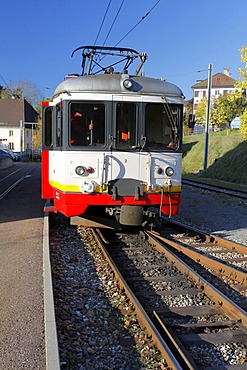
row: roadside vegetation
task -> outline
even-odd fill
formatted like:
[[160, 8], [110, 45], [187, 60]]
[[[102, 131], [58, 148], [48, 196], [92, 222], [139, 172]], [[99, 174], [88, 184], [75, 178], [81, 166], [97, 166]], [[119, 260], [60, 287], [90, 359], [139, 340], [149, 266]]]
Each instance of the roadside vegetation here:
[[[187, 109], [187, 116], [185, 116], [184, 137], [182, 171], [183, 177], [207, 183], [239, 189], [247, 190], [247, 105], [246, 93], [247, 85], [247, 46], [243, 46], [240, 50], [241, 61], [244, 63], [244, 68], [239, 68], [239, 73], [243, 81], [236, 83], [236, 90], [229, 94], [221, 96], [217, 99], [212, 98], [210, 106], [210, 125], [214, 131], [215, 128], [220, 131], [209, 133], [209, 137], [207, 169], [203, 171], [204, 166], [205, 134], [189, 135], [187, 134], [192, 131], [187, 125], [188, 119], [188, 115], [192, 113], [191, 108]], [[196, 115], [199, 124], [205, 127], [206, 117], [206, 99], [202, 99], [197, 108]], [[237, 115], [242, 121], [239, 129], [230, 130], [230, 123]]]
[[247, 141], [243, 140], [243, 136], [239, 130], [226, 130], [222, 131], [209, 133], [208, 158], [208, 166], [206, 171], [203, 171], [204, 159], [204, 155], [205, 135], [203, 134], [184, 136], [182, 170], [182, 175], [184, 178], [188, 178], [208, 183], [227, 186], [238, 189], [242, 188], [247, 191], [247, 170], [246, 166], [247, 160]]
[[[245, 63], [244, 68], [239, 68], [239, 73], [242, 80], [235, 83], [235, 90], [227, 94], [222, 95], [218, 97], [212, 96], [210, 100], [210, 116], [209, 125], [214, 129], [225, 129], [226, 127], [230, 127], [230, 124], [234, 118], [239, 117], [241, 121], [240, 130], [244, 140], [247, 140], [247, 101], [246, 97], [247, 85], [247, 46], [243, 46], [240, 50], [240, 54], [242, 63]], [[195, 121], [192, 122], [205, 127], [206, 122], [207, 98], [203, 97], [200, 101], [196, 108]], [[185, 125], [189, 123], [189, 118], [193, 112], [193, 101], [188, 101], [186, 108], [184, 118]]]

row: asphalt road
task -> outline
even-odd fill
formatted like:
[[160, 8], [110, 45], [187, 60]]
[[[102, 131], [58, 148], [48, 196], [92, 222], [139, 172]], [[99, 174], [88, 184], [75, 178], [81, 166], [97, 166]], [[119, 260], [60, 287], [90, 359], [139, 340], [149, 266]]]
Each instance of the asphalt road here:
[[[30, 172], [21, 182], [0, 201], [0, 344], [0, 368], [5, 370], [12, 369], [45, 369], [44, 317], [43, 284], [43, 209], [44, 201], [40, 199], [41, 163], [24, 163], [20, 162], [7, 169], [0, 171], [0, 194], [4, 183], [2, 179], [12, 172], [23, 166], [22, 171]], [[22, 172], [19, 170], [20, 177]]]

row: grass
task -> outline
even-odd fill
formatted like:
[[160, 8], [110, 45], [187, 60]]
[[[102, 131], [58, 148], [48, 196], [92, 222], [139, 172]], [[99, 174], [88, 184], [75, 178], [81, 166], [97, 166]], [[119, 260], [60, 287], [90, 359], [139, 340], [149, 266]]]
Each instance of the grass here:
[[207, 183], [226, 186], [238, 189], [247, 190], [247, 141], [243, 141], [242, 136], [239, 132], [239, 130], [225, 130], [223, 131], [209, 133], [208, 158], [208, 162], [207, 170], [203, 172], [204, 160], [205, 134], [203, 134], [184, 136], [183, 152], [182, 173], [184, 178], [195, 179], [198, 181], [207, 182]]

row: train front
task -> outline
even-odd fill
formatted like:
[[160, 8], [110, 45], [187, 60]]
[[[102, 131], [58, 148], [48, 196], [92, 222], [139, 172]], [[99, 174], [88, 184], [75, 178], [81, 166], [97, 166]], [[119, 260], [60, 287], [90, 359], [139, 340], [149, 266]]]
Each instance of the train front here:
[[181, 195], [182, 128], [183, 110], [183, 96], [181, 90], [174, 85], [161, 80], [128, 74], [125, 68], [122, 73], [116, 73], [112, 68], [103, 74], [93, 75], [89, 74], [68, 76], [57, 88], [52, 101], [44, 104], [43, 113], [42, 196], [48, 200], [46, 209], [61, 213], [68, 217], [75, 217], [94, 222], [109, 215], [121, 225], [140, 226], [155, 210], [160, 216], [165, 215], [169, 216], [177, 214]]

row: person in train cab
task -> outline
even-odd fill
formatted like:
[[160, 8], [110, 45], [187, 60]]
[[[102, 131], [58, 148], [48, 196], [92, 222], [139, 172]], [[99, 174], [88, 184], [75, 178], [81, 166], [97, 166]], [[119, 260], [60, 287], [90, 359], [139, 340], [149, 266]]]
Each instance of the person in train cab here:
[[93, 122], [91, 120], [91, 123], [89, 125], [89, 129], [90, 131], [93, 130], [94, 126], [93, 128]]
[[78, 112], [77, 112], [72, 116], [71, 121], [71, 137], [70, 144], [74, 146], [83, 146], [88, 145], [88, 129], [90, 130], [91, 129], [86, 127], [82, 114]]
[[171, 142], [167, 145], [167, 148], [172, 149], [176, 149], [177, 148], [177, 144], [173, 141]]

